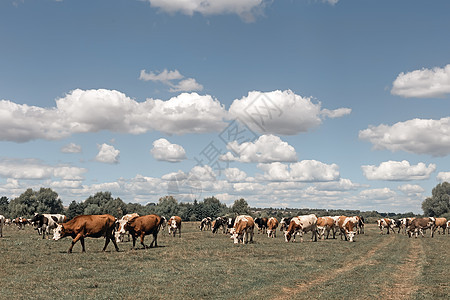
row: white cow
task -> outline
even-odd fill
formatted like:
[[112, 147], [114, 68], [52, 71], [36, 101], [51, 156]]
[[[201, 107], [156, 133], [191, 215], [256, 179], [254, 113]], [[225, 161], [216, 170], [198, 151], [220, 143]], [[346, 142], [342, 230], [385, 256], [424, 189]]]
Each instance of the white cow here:
[[[136, 217], [139, 217], [139, 214], [135, 213], [131, 213], [133, 214], [128, 214], [124, 215], [121, 219], [116, 221], [116, 225], [115, 238], [116, 242], [123, 242], [126, 231], [125, 230], [121, 230], [127, 222], [128, 221]], [[130, 240], [128, 234], [128, 241]]]
[[2, 215], [0, 215], [0, 237], [3, 237], [2, 230], [3, 232], [3, 228], [5, 221], [5, 217]]
[[291, 220], [288, 229], [284, 232], [285, 236], [285, 241], [288, 242], [290, 241], [291, 237], [293, 237], [293, 242], [295, 242], [295, 234], [299, 234], [301, 238], [301, 242], [303, 242], [303, 234], [312, 231], [312, 239], [317, 242], [317, 217], [314, 213], [309, 215], [306, 215], [294, 217]]

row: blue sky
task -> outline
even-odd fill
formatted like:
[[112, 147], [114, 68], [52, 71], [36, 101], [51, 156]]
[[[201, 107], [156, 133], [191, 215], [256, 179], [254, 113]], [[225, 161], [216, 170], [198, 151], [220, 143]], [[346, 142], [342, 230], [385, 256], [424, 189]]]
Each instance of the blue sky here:
[[449, 1], [322, 1], [206, 0], [166, 1], [158, 0], [58, 1], [5, 0], [0, 2], [0, 194], [12, 198], [29, 188], [52, 187], [67, 206], [73, 200], [81, 201], [99, 191], [108, 191], [127, 202], [149, 203], [169, 194], [184, 202], [215, 196], [228, 205], [242, 197], [256, 207], [335, 208], [421, 213], [421, 203], [438, 183], [450, 180], [450, 58]]

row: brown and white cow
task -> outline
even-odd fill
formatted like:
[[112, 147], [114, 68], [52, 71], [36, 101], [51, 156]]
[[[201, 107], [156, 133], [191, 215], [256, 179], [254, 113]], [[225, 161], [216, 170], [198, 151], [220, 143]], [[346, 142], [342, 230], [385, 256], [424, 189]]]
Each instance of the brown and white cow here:
[[392, 219], [387, 218], [377, 219], [377, 224], [380, 229], [380, 233], [383, 234], [384, 227], [385, 228], [387, 228], [387, 234], [389, 234], [391, 229], [393, 233], [395, 233], [394, 229], [393, 229], [395, 225], [395, 221]]
[[317, 216], [313, 214], [305, 215], [294, 217], [291, 220], [289, 226], [285, 232], [285, 241], [288, 243], [293, 236], [293, 242], [295, 242], [295, 234], [299, 234], [301, 238], [301, 242], [303, 242], [303, 234], [312, 231], [312, 240], [317, 242]]
[[177, 230], [179, 234], [179, 237], [181, 237], [181, 224], [182, 222], [181, 217], [177, 216], [173, 216], [169, 219], [168, 224], [168, 231], [169, 235], [172, 234], [173, 234], [174, 237], [176, 233]]
[[272, 238], [276, 237], [276, 228], [278, 227], [279, 223], [277, 219], [273, 217], [270, 217], [267, 222], [267, 233], [269, 238], [272, 237]]
[[281, 220], [279, 226], [280, 224], [280, 231], [282, 232], [286, 231], [289, 226], [290, 222], [292, 218], [293, 217], [283, 217]]
[[431, 229], [431, 237], [435, 236], [434, 235], [434, 231], [433, 229], [435, 225], [435, 218], [430, 217], [426, 217], [424, 218], [416, 218], [412, 220], [410, 225], [408, 229], [408, 235], [410, 238], [414, 234], [416, 238], [418, 237], [418, 233], [420, 232], [422, 236], [423, 238], [424, 236], [423, 230], [427, 229]]
[[199, 227], [200, 229], [200, 231], [207, 230], [211, 230], [211, 226], [212, 218], [210, 217], [206, 217], [204, 218], [203, 218], [201, 222]]
[[47, 233], [47, 237], [50, 237], [50, 231], [55, 229], [57, 227], [58, 223], [63, 223], [67, 221], [67, 217], [65, 215], [59, 214], [43, 214], [35, 213], [35, 214], [30, 220], [31, 223], [34, 224], [35, 228], [38, 232], [40, 234], [41, 234], [44, 240]]
[[401, 226], [400, 231], [404, 234], [406, 235], [408, 230], [409, 230], [409, 226], [411, 225], [412, 220], [416, 219], [413, 217], [408, 217], [406, 218], [401, 218], [400, 220], [401, 222]]
[[327, 238], [328, 240], [329, 236], [330, 230], [333, 230], [333, 238], [335, 238], [335, 223], [333, 218], [331, 217], [319, 217], [317, 220], [317, 230], [319, 237], [319, 239], [325, 239], [325, 230], [327, 233], [326, 239]]
[[87, 237], [99, 238], [100, 237], [105, 237], [105, 244], [102, 251], [105, 251], [111, 239], [115, 247], [115, 251], [119, 251], [119, 249], [114, 238], [115, 223], [116, 219], [111, 215], [105, 214], [103, 215], [80, 215], [65, 223], [58, 224], [54, 232], [53, 240], [58, 240], [67, 236], [71, 236], [73, 239], [71, 245], [68, 250], [68, 253], [71, 253], [74, 245], [79, 239], [82, 246], [82, 252], [85, 252], [85, 246], [84, 239]]
[[[120, 226], [118, 231], [124, 234], [127, 230], [131, 234], [133, 242], [133, 250], [135, 247], [136, 238], [140, 236], [141, 245], [145, 248], [149, 248], [153, 247], [157, 247], [157, 236], [160, 229], [164, 218], [157, 215], [151, 214], [153, 215], [147, 215], [136, 217], [128, 221], [123, 225]], [[148, 247], [144, 244], [144, 237], [149, 234], [153, 234], [153, 240]]]
[[4, 216], [2, 215], [0, 215], [0, 237], [3, 237], [3, 233], [2, 235], [4, 224], [5, 224], [5, 220], [6, 220]]
[[251, 216], [247, 215], [241, 215], [236, 217], [233, 228], [231, 231], [231, 237], [229, 238], [233, 239], [235, 244], [237, 244], [241, 241], [242, 241], [243, 245], [253, 241], [254, 230], [255, 224], [254, 220]]
[[445, 218], [435, 218], [435, 227], [434, 225], [433, 231], [437, 231], [440, 235], [440, 231], [439, 229], [441, 228], [443, 232], [444, 235], [447, 227], [447, 219]]
[[341, 216], [340, 215], [338, 223], [341, 234], [341, 241], [342, 239], [342, 235], [344, 235], [346, 242], [347, 240], [351, 242], [355, 241], [353, 239], [356, 234], [356, 228], [357, 224], [354, 218], [351, 217]]
[[[121, 233], [119, 231], [121, 225], [123, 226], [126, 222], [136, 217], [139, 217], [139, 214], [135, 213], [131, 213], [133, 214], [127, 214], [123, 216], [122, 217], [122, 218], [116, 221], [116, 225], [115, 238], [116, 242], [123, 242], [124, 240], [124, 238], [127, 232]], [[128, 242], [129, 240], [129, 233], [128, 235]]]

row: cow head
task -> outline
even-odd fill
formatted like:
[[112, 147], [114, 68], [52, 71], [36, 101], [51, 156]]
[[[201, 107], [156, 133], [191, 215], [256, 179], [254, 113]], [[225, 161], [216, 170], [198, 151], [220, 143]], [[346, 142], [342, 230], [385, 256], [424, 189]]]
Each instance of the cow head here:
[[58, 240], [64, 237], [65, 237], [65, 232], [63, 224], [58, 224], [56, 228], [54, 229], [54, 233], [53, 240]]
[[128, 221], [126, 220], [121, 219], [116, 221], [116, 229], [115, 234], [116, 242], [120, 242], [120, 237], [126, 233], [126, 229], [125, 228]]
[[288, 231], [284, 231], [285, 239], [286, 242], [289, 242], [292, 237], [292, 234]]
[[352, 231], [346, 230], [346, 234], [348, 238], [349, 241], [351, 242], [355, 241], [353, 239], [356, 234], [356, 231]]

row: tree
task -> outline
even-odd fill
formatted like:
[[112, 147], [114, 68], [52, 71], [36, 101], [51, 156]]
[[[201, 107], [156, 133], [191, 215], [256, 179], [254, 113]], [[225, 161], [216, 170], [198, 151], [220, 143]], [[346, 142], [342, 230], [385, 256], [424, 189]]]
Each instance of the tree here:
[[172, 196], [165, 196], [161, 198], [160, 198], [157, 206], [157, 210], [156, 210], [159, 215], [164, 216], [168, 219], [172, 216], [180, 214], [179, 213], [179, 208], [177, 200]]
[[83, 203], [77, 203], [76, 201], [72, 201], [68, 208], [66, 215], [68, 219], [73, 219], [75, 216], [84, 214], [84, 211], [85, 207]]
[[9, 201], [7, 197], [3, 196], [0, 199], [0, 214], [5, 216], [5, 217], [9, 216]]
[[33, 191], [32, 189], [28, 189], [18, 197], [12, 200], [9, 204], [9, 209], [11, 217], [22, 216], [31, 216], [35, 213], [63, 213], [64, 209], [62, 203], [62, 201], [58, 198], [58, 194], [50, 188], [42, 188], [38, 191]]
[[444, 182], [437, 185], [432, 191], [432, 196], [427, 198], [422, 203], [422, 208], [424, 212], [424, 215], [432, 217], [439, 217], [450, 212], [450, 183]]
[[242, 198], [240, 199], [235, 201], [231, 208], [231, 212], [235, 213], [239, 215], [245, 214], [249, 214], [250, 212], [250, 208], [246, 200]]

